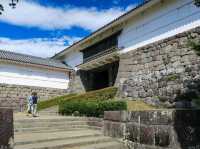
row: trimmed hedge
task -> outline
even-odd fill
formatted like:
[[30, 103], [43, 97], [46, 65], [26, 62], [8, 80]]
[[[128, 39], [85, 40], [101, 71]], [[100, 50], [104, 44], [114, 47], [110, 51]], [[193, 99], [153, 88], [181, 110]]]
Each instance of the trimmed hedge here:
[[42, 110], [48, 108], [58, 105], [61, 100], [70, 98], [77, 95], [78, 94], [66, 94], [68, 95], [59, 96], [48, 100], [40, 101], [38, 103], [38, 110]]
[[104, 115], [104, 111], [112, 111], [127, 110], [127, 105], [126, 101], [117, 101], [111, 100], [105, 101], [100, 101], [78, 100], [71, 100], [67, 101], [62, 101], [59, 105], [59, 113], [63, 115], [71, 115], [78, 112], [81, 115], [79, 116], [97, 117], [101, 117]]
[[107, 88], [106, 88], [94, 91], [87, 92], [83, 94], [81, 94], [67, 98], [64, 98], [64, 100], [91, 100], [89, 101], [94, 100], [101, 100], [99, 101], [113, 99], [115, 96], [117, 92], [117, 88], [115, 87], [109, 87]]
[[53, 98], [49, 100], [41, 101], [39, 101], [38, 106], [38, 110], [42, 110], [53, 106], [60, 105], [58, 104], [62, 101], [81, 100], [86, 100], [95, 101], [99, 100], [100, 101], [112, 99], [114, 98], [117, 92], [117, 88], [115, 87], [109, 87], [107, 88], [106, 88], [94, 91], [87, 92], [83, 94], [67, 94], [69, 95], [60, 96]]

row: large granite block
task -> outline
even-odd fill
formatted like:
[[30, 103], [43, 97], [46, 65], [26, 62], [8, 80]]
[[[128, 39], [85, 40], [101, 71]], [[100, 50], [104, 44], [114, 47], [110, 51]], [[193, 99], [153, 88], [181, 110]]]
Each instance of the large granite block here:
[[[104, 134], [112, 137], [123, 138], [128, 142], [133, 145], [132, 148], [137, 149], [148, 148], [152, 148], [160, 149], [164, 148], [175, 149], [200, 149], [200, 121], [199, 114], [200, 110], [177, 110], [173, 109], [169, 110], [165, 109], [163, 110], [139, 111], [126, 112], [127, 114], [123, 110], [123, 115], [128, 115], [127, 121], [121, 121], [120, 112], [106, 112], [106, 118], [107, 118], [104, 122]], [[115, 119], [114, 116], [119, 116]]]
[[135, 123], [130, 123], [132, 122], [128, 123], [127, 122], [126, 128], [126, 132], [127, 134], [126, 139], [127, 139], [133, 142], [140, 142], [140, 126], [139, 125], [135, 125]]
[[103, 129], [104, 133], [105, 136], [109, 136], [117, 138], [123, 138], [124, 136], [126, 124], [120, 122], [116, 122], [104, 121], [104, 125]]
[[127, 117], [128, 113], [125, 111], [105, 111], [104, 114], [104, 120], [114, 121], [119, 122], [126, 122], [127, 121]]
[[155, 129], [155, 146], [168, 147], [170, 145], [172, 133], [172, 130], [170, 126], [156, 126]]
[[140, 126], [140, 142], [141, 144], [154, 145], [154, 135], [155, 137], [154, 127], [150, 126]]
[[10, 109], [0, 108], [0, 149], [13, 149], [14, 140], [13, 123], [13, 111]]

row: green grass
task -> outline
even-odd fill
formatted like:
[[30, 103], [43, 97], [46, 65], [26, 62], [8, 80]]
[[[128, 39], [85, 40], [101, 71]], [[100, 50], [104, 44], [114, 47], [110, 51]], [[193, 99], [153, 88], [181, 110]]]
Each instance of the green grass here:
[[60, 96], [47, 100], [39, 101], [38, 104], [38, 110], [42, 110], [48, 108], [58, 105], [61, 100], [70, 98], [77, 95], [78, 94], [68, 94], [66, 95]]
[[91, 100], [89, 101], [93, 100], [95, 101], [99, 100], [101, 101], [103, 100], [107, 100], [114, 99], [114, 96], [115, 98], [117, 92], [117, 88], [115, 87], [107, 87], [109, 88], [99, 89], [101, 90], [92, 91], [81, 94], [75, 95], [77, 96], [72, 96], [68, 98], [63, 98], [63, 100]]
[[168, 75], [166, 79], [169, 81], [174, 81], [178, 79], [179, 78], [181, 77], [176, 74], [170, 74], [172, 75]]
[[143, 102], [143, 101], [136, 100], [134, 101], [127, 101], [127, 110], [130, 111], [141, 111], [150, 110], [154, 110], [158, 108], [155, 107], [150, 105]]
[[63, 96], [59, 96], [48, 100], [40, 101], [38, 104], [38, 110], [42, 110], [48, 108], [58, 105], [59, 105], [60, 101], [73, 100], [96, 100], [94, 101], [99, 100], [106, 100], [113, 99], [115, 96], [117, 92], [117, 88], [115, 87], [107, 87], [109, 88], [99, 89], [101, 90], [92, 91], [81, 94], [68, 94]]

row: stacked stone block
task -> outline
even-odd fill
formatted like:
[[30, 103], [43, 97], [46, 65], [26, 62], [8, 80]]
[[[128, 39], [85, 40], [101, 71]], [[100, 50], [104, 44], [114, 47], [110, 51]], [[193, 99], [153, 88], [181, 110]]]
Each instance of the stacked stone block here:
[[13, 122], [13, 111], [10, 109], [0, 108], [0, 149], [13, 149], [14, 145], [14, 139]]
[[188, 44], [188, 41], [191, 40], [200, 42], [200, 27], [191, 30], [177, 35], [164, 40], [159, 41], [137, 49], [121, 55], [117, 79], [115, 85], [119, 87], [119, 96], [127, 98], [127, 97], [139, 99], [145, 99], [148, 101], [153, 101], [150, 99], [157, 97], [163, 101], [168, 101], [173, 102], [177, 99], [182, 96], [186, 96], [189, 94], [199, 94], [200, 80], [200, 58], [195, 52]]
[[55, 97], [56, 96], [60, 96], [68, 93], [68, 90], [66, 90], [50, 88], [34, 87], [30, 86], [12, 85], [4, 84], [0, 84], [0, 107], [10, 107], [18, 111], [20, 107], [20, 98], [23, 98], [24, 100], [24, 105], [26, 104], [27, 100], [27, 99], [31, 94], [33, 92], [37, 92], [40, 100], [44, 100]]
[[119, 138], [123, 138], [125, 143], [129, 148], [140, 149], [160, 149], [164, 148], [169, 149], [198, 149], [200, 146], [200, 117], [199, 119], [200, 110], [155, 110], [153, 111], [137, 111], [129, 112], [123, 111], [109, 112], [105, 112], [104, 119], [104, 135]]

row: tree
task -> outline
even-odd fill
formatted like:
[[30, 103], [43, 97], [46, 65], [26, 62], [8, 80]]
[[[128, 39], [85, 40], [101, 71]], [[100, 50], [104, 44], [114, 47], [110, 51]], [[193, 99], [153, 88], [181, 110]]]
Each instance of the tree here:
[[194, 0], [194, 4], [198, 7], [200, 7], [200, 0]]
[[200, 56], [200, 42], [192, 41], [194, 40], [189, 40], [188, 43], [189, 47], [190, 47], [195, 51], [198, 56]]
[[[13, 8], [13, 9], [16, 8], [16, 4], [20, 1], [18, 0], [11, 0], [11, 3], [10, 1], [9, 6]], [[0, 16], [4, 10], [4, 7], [1, 3], [0, 6]]]

